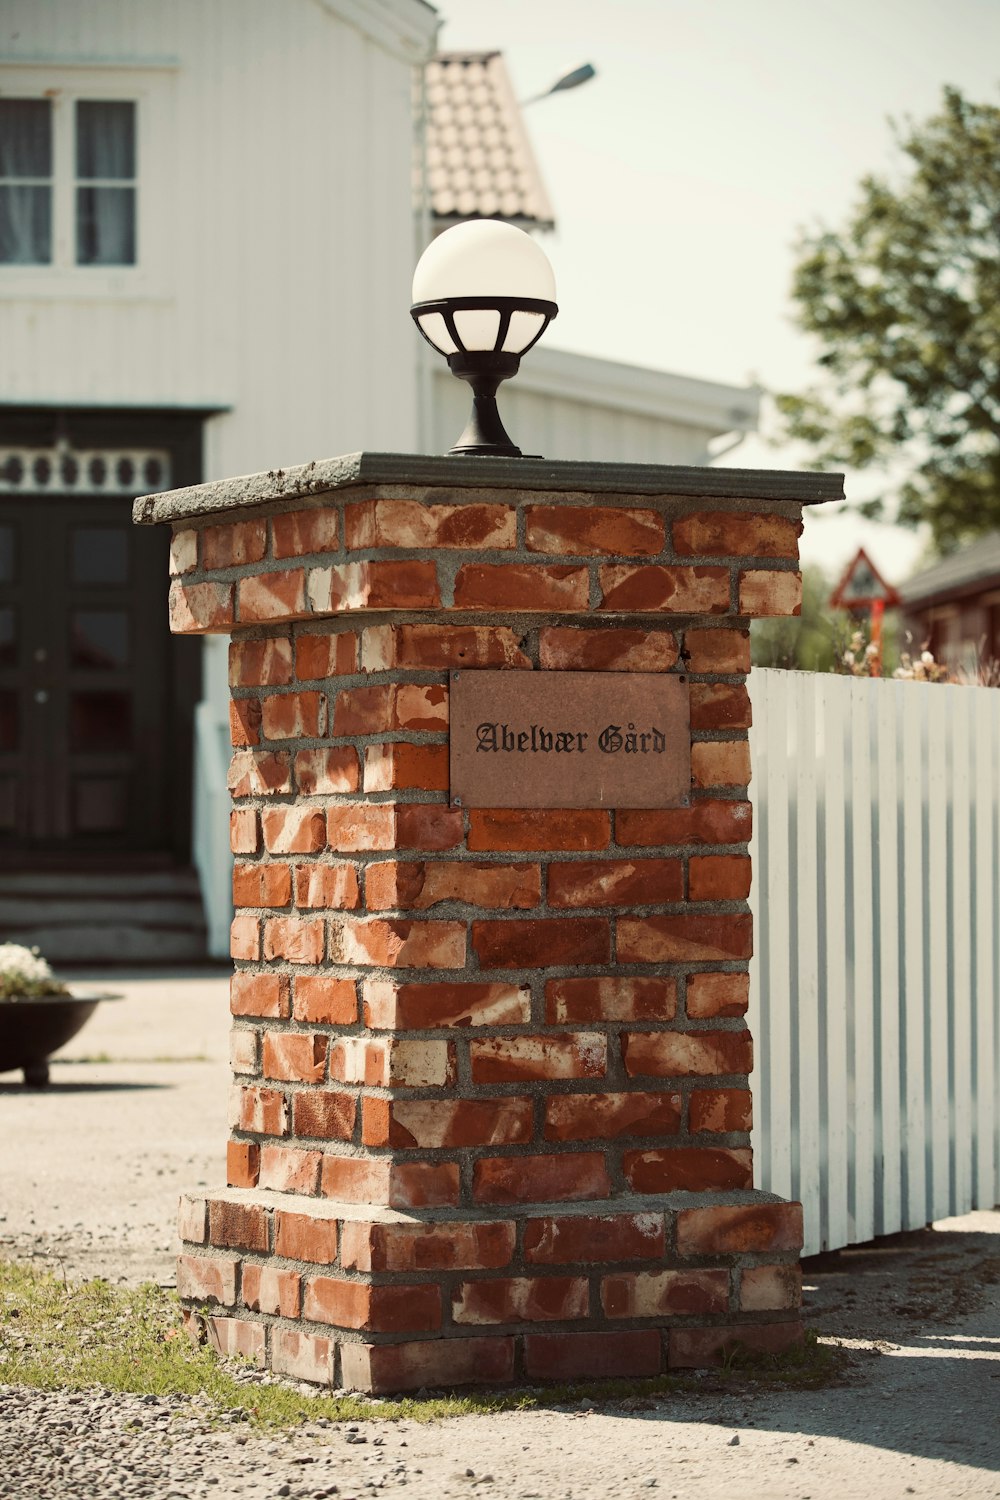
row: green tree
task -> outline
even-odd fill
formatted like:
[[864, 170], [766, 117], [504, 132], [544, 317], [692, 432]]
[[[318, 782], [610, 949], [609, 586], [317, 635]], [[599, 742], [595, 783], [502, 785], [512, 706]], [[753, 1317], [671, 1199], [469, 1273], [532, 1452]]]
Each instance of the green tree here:
[[[816, 466], [843, 465], [854, 468], [903, 463], [901, 480], [890, 495], [896, 519], [905, 524], [929, 523], [936, 548], [943, 553], [1000, 524], [1000, 107], [967, 101], [957, 89], [946, 88], [940, 113], [894, 134], [906, 164], [900, 182], [867, 175], [860, 184], [860, 199], [843, 231], [823, 228], [800, 237], [793, 289], [799, 325], [820, 340], [824, 383], [802, 395], [776, 398], [789, 434], [814, 446]], [[883, 501], [859, 507], [868, 515], [883, 514]]]

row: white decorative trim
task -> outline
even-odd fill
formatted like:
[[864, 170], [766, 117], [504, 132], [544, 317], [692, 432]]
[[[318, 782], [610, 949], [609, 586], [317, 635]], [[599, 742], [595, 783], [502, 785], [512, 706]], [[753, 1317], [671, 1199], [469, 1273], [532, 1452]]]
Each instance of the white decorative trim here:
[[405, 62], [416, 65], [423, 65], [434, 55], [437, 34], [442, 22], [441, 15], [423, 0], [318, 0], [323, 7], [382, 47], [387, 52]]
[[18, 496], [37, 495], [99, 495], [132, 497], [169, 487], [171, 480], [171, 455], [167, 449], [72, 449], [67, 442], [46, 447], [0, 447], [0, 494]]

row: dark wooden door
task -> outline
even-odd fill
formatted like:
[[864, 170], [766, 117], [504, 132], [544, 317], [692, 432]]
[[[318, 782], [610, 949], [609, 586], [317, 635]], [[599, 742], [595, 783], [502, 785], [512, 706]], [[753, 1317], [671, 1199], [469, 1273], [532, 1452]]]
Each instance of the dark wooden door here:
[[174, 748], [171, 719], [173, 676], [165, 607], [166, 539], [154, 529], [132, 527], [130, 499], [74, 494], [0, 499], [0, 842], [8, 848], [52, 853], [168, 849], [175, 843], [167, 761]]

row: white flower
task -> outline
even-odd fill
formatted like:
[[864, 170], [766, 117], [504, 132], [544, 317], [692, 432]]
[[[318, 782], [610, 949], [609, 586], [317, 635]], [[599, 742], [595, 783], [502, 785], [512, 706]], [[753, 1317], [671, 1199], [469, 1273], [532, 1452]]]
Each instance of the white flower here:
[[0, 944], [0, 975], [9, 978], [17, 978], [30, 983], [52, 978], [52, 972], [46, 960], [42, 958], [37, 949], [30, 949], [24, 946], [11, 943]]
[[921, 654], [920, 662], [926, 668], [931, 668], [935, 666], [936, 662], [932, 653], [928, 650], [924, 650]]
[[843, 654], [842, 660], [845, 666], [853, 667], [855, 663], [855, 656], [854, 652], [850, 650], [846, 650]]

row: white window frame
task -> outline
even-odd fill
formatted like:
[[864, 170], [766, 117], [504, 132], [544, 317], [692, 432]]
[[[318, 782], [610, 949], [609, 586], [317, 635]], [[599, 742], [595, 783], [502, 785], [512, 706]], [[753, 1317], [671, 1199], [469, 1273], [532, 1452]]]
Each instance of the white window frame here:
[[[121, 67], [15, 65], [0, 62], [0, 96], [12, 98], [42, 98], [52, 103], [52, 261], [27, 265], [0, 263], [0, 298], [161, 298], [167, 294], [166, 281], [171, 260], [170, 238], [172, 182], [170, 143], [173, 103], [173, 67], [161, 63], [138, 69], [134, 63]], [[129, 101], [135, 104], [136, 177], [129, 184], [135, 189], [136, 263], [119, 265], [93, 265], [76, 263], [76, 196], [78, 185], [101, 185], [81, 182], [76, 175], [75, 132], [76, 102], [81, 101]]]

